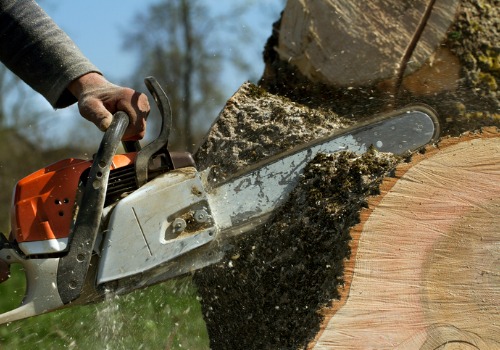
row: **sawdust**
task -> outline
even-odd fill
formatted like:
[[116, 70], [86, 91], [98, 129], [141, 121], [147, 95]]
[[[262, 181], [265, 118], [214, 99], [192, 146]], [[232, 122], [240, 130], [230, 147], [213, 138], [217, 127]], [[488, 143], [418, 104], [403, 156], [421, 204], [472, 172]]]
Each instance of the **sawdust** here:
[[343, 284], [343, 260], [349, 258], [349, 229], [359, 221], [359, 210], [366, 205], [367, 196], [377, 193], [380, 181], [392, 171], [400, 159], [392, 155], [379, 153], [373, 150], [361, 156], [348, 152], [318, 155], [306, 168], [299, 185], [293, 192], [288, 200], [266, 227], [249, 235], [237, 243], [222, 262], [194, 275], [202, 299], [203, 311], [210, 337], [212, 349], [287, 349], [303, 347], [318, 329], [322, 318], [316, 311], [340, 296], [337, 289]]
[[235, 172], [259, 161], [315, 139], [329, 135], [338, 130], [348, 127], [352, 122], [333, 113], [307, 107], [293, 102], [286, 98], [274, 95], [250, 83], [246, 83], [227, 101], [226, 105], [195, 155], [195, 159], [199, 169], [204, 169], [211, 165], [213, 179], [222, 180]]

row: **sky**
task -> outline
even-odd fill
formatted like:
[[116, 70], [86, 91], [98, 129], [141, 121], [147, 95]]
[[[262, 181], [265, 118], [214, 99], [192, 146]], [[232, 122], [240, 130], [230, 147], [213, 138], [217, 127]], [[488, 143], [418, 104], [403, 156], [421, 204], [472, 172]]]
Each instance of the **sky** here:
[[[123, 31], [133, 25], [133, 21], [137, 13], [144, 12], [149, 5], [159, 2], [160, 0], [70, 0], [61, 1], [51, 0], [42, 0], [41, 5], [44, 9], [54, 20], [75, 42], [89, 59], [111, 79], [119, 80], [128, 76], [135, 66], [136, 59], [135, 52], [128, 52], [123, 49], [122, 36]], [[245, 21], [251, 25], [255, 42], [251, 47], [246, 48], [246, 56], [255, 57], [255, 70], [261, 73], [263, 68], [261, 53], [265, 43], [271, 32], [272, 25], [279, 13], [282, 1], [276, 0], [204, 0], [215, 13], [220, 13], [236, 3], [246, 2], [251, 4], [251, 9], [246, 16]], [[241, 76], [228, 75], [227, 79], [235, 80], [228, 85], [234, 90], [249, 77]]]
[[[123, 32], [134, 25], [134, 19], [137, 14], [146, 12], [149, 5], [157, 3], [162, 0], [67, 0], [63, 1], [55, 0], [40, 0], [40, 5], [59, 26], [68, 34], [81, 50], [103, 73], [110, 81], [118, 83], [129, 77], [136, 65], [137, 58], [135, 52], [123, 50]], [[278, 17], [284, 5], [284, 0], [203, 0], [214, 13], [223, 13], [236, 4], [243, 3], [251, 6], [240, 23], [248, 25], [254, 39], [251, 45], [243, 46], [245, 56], [250, 58], [252, 62], [252, 72], [236, 72], [230, 69], [226, 69], [222, 72], [225, 94], [228, 98], [237, 90], [240, 85], [252, 77], [260, 77], [263, 70], [262, 51], [266, 41], [271, 33], [273, 23]], [[68, 124], [67, 120], [75, 120], [73, 115], [79, 115], [76, 105], [63, 110], [53, 111], [54, 115], [47, 115], [47, 119], [60, 120], [64, 118], [64, 123], [50, 123], [56, 130], [51, 130], [52, 134], [64, 134], [64, 130], [58, 130]], [[100, 133], [95, 133], [95, 138], [101, 137]], [[231, 46], [225, 49], [232, 50]]]
[[128, 53], [122, 49], [122, 39], [119, 32], [131, 26], [136, 13], [155, 1], [147, 0], [122, 0], [118, 1], [88, 0], [84, 1], [70, 0], [62, 1], [44, 0], [40, 4], [52, 18], [72, 39], [88, 58], [108, 76], [112, 79], [116, 79], [125, 76], [128, 70], [133, 67], [135, 59], [132, 53]]

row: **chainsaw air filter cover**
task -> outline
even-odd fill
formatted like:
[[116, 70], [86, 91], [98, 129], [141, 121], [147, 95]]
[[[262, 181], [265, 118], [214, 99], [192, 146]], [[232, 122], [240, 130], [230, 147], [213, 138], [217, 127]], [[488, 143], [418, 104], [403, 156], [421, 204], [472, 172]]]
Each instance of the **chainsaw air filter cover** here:
[[[11, 218], [12, 236], [25, 255], [36, 255], [57, 253], [65, 251], [78, 208], [78, 196], [83, 185], [85, 185], [92, 161], [71, 158], [62, 160], [35, 172], [19, 181], [16, 186], [14, 192]], [[136, 153], [129, 153], [114, 156], [111, 170], [121, 169], [119, 178], [125, 177], [131, 178], [133, 184], [125, 186], [123, 190], [131, 190], [135, 185], [133, 174], [133, 164]], [[127, 175], [124, 169], [130, 169], [133, 175]], [[110, 186], [113, 178], [110, 174]], [[114, 181], [122, 183], [118, 178]]]

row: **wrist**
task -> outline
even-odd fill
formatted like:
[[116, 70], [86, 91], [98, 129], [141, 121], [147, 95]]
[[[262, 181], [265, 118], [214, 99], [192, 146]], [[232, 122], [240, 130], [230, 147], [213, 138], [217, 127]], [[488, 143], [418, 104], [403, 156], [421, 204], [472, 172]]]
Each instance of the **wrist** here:
[[67, 89], [80, 101], [80, 96], [86, 92], [86, 91], [93, 90], [104, 84], [108, 83], [106, 79], [100, 74], [95, 72], [91, 72], [77, 78], [69, 83]]

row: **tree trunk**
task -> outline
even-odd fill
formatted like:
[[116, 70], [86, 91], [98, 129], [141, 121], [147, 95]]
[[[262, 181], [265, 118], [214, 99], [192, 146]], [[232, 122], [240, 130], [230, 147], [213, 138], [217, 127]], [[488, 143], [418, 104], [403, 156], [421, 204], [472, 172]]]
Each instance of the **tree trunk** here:
[[369, 209], [362, 211], [360, 224], [352, 229], [351, 258], [345, 265], [345, 283], [340, 300], [324, 310], [325, 318], [316, 339], [308, 345], [310, 349], [360, 349], [368, 344], [375, 349], [439, 349], [443, 348], [464, 349], [489, 349], [500, 348], [500, 333], [498, 327], [500, 314], [498, 277], [500, 273], [499, 257], [500, 197], [500, 136], [495, 129], [481, 133], [443, 140], [437, 147], [430, 147], [425, 154], [415, 156], [412, 162], [398, 167], [395, 178], [386, 178], [381, 186], [382, 194], [369, 200]]
[[[353, 125], [371, 115], [414, 102], [428, 104], [438, 112], [445, 139], [409, 160], [372, 151], [359, 155], [348, 152], [317, 156], [306, 168], [299, 185], [265, 226], [237, 238], [221, 262], [195, 274], [212, 349], [378, 348], [438, 348], [499, 345], [498, 273], [498, 237], [500, 155], [498, 81], [498, 0], [424, 1], [407, 2], [289, 1], [265, 48], [266, 69], [259, 87], [245, 83], [227, 103], [195, 157], [200, 169], [212, 166], [212, 181], [219, 181], [238, 170], [296, 146]], [[459, 137], [463, 132], [478, 130], [488, 125], [493, 128]], [[355, 47], [344, 43], [356, 41]], [[342, 62], [344, 54], [352, 57]]]

